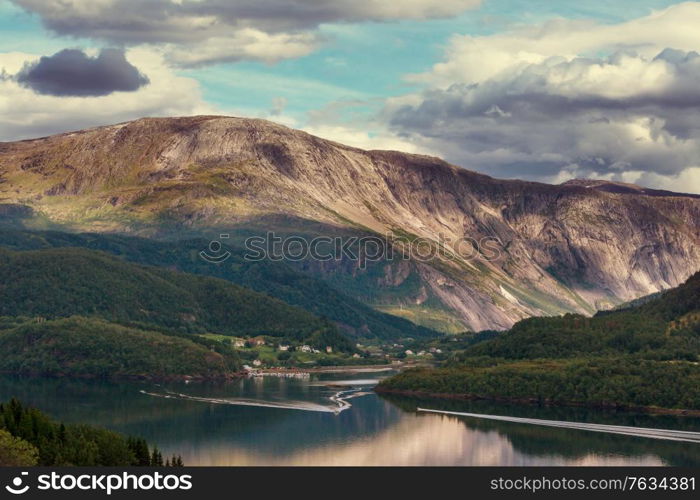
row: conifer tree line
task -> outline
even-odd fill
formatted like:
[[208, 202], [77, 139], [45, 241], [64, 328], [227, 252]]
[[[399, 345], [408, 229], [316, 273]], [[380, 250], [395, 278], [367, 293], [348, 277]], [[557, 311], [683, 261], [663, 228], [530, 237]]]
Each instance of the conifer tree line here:
[[177, 467], [185, 465], [178, 454], [164, 460], [161, 452], [156, 446], [150, 447], [145, 439], [137, 437], [128, 437], [113, 431], [83, 424], [67, 424], [56, 422], [37, 409], [26, 406], [16, 399], [0, 404], [0, 466], [128, 466]]

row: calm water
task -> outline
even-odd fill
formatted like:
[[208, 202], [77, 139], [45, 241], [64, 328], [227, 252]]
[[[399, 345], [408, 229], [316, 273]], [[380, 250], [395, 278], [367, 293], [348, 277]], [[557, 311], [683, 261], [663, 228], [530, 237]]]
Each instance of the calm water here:
[[700, 431], [700, 419], [644, 415], [576, 409], [522, 407], [478, 402], [431, 401], [380, 397], [369, 391], [379, 373], [317, 374], [308, 379], [255, 378], [221, 384], [185, 383], [122, 383], [0, 377], [0, 400], [16, 396], [63, 421], [92, 423], [130, 434], [143, 436], [169, 454], [180, 453], [187, 465], [665, 465], [700, 465], [700, 445], [466, 418], [415, 413], [416, 406], [447, 410], [538, 418]]

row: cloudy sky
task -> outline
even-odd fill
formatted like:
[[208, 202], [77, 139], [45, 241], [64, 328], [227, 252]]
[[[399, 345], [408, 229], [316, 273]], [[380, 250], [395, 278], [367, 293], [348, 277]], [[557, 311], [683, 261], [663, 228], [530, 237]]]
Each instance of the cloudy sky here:
[[700, 2], [579, 0], [127, 0], [0, 0], [0, 141], [15, 140], [149, 116], [172, 116], [211, 113], [265, 118], [349, 144], [367, 148], [395, 149], [438, 155], [464, 167], [505, 178], [522, 178], [557, 183], [578, 177], [601, 178], [700, 194]]

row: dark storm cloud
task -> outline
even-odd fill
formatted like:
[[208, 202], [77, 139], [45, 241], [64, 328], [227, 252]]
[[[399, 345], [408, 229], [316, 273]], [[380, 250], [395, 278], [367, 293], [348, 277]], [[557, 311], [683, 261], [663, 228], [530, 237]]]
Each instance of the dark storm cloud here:
[[51, 56], [42, 56], [38, 62], [26, 65], [15, 77], [18, 83], [40, 94], [59, 96], [104, 96], [119, 91], [135, 91], [149, 82], [148, 78], [140, 73], [138, 69], [127, 61], [123, 50], [115, 49], [103, 49], [97, 57], [89, 57], [83, 51], [74, 49], [65, 49]]
[[[627, 171], [647, 171], [665, 175], [674, 175], [689, 167], [697, 165], [700, 152], [700, 54], [666, 49], [651, 61], [632, 54], [617, 54], [605, 59], [578, 58], [570, 61], [553, 59], [542, 64], [534, 64], [477, 84], [456, 84], [447, 88], [424, 91], [417, 103], [389, 105], [385, 111], [390, 127], [405, 138], [421, 141], [439, 151], [443, 151], [453, 161], [501, 176], [512, 177], [527, 175], [531, 178], [550, 178], [565, 170], [577, 172], [581, 175], [620, 175]], [[654, 76], [648, 81], [635, 82], [636, 72]], [[621, 83], [626, 77], [631, 83]]]

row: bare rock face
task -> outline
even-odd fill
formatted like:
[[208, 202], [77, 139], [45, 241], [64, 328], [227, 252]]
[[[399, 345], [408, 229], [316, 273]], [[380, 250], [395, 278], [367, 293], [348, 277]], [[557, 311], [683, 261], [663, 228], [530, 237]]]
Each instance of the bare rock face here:
[[700, 267], [700, 197], [600, 181], [575, 181], [556, 186], [528, 182], [498, 180], [448, 164], [438, 158], [387, 151], [362, 151], [261, 120], [206, 116], [168, 119], [148, 119], [28, 141], [0, 144], [0, 204], [25, 206], [49, 220], [72, 230], [113, 231], [151, 233], [169, 223], [194, 231], [225, 227], [242, 227], [270, 216], [282, 216], [366, 233], [389, 234], [444, 250], [439, 258], [373, 262], [366, 270], [351, 262], [305, 263], [301, 267], [340, 286], [353, 284], [355, 295], [371, 304], [429, 325], [456, 321], [466, 329], [505, 328], [525, 316], [574, 312], [588, 313], [680, 284]]

